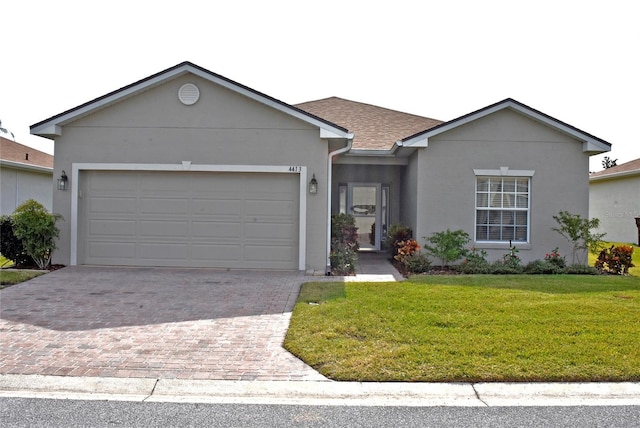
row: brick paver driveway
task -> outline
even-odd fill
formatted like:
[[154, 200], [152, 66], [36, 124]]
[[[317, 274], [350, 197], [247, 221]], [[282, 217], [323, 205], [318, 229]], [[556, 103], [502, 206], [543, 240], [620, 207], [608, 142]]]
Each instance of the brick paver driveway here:
[[309, 278], [298, 272], [254, 272], [190, 269], [169, 269], [68, 267], [0, 291], [0, 374], [15, 374], [237, 380], [324, 380], [322, 376], [281, 347], [300, 284]]

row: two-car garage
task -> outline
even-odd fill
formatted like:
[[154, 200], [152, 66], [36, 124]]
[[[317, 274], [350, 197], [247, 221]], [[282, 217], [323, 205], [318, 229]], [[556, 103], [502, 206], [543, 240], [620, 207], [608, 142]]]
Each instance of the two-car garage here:
[[266, 172], [184, 171], [145, 171], [95, 170], [78, 170], [77, 207], [77, 264], [102, 265], [275, 269], [299, 269], [300, 174]]

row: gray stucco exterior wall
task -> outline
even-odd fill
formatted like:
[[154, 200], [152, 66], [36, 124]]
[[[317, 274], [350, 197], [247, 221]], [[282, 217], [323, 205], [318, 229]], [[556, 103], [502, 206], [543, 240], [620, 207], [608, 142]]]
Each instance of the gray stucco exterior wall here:
[[[54, 176], [60, 175], [62, 170], [71, 171], [74, 163], [179, 164], [183, 161], [208, 165], [245, 165], [306, 166], [309, 178], [314, 174], [320, 184], [316, 195], [307, 195], [306, 261], [308, 269], [324, 270], [326, 254], [325, 234], [326, 228], [326, 191], [327, 141], [320, 138], [319, 129], [307, 123], [196, 76], [188, 74], [183, 75], [63, 126], [61, 136], [56, 138]], [[53, 263], [70, 264], [70, 251], [71, 221], [60, 222], [61, 235]], [[71, 218], [72, 191], [54, 191], [53, 211], [60, 213], [67, 219]], [[200, 91], [200, 99], [193, 106], [182, 105], [177, 96], [178, 89], [185, 83], [195, 83]]]
[[[530, 190], [530, 239], [528, 243], [516, 245], [520, 251], [519, 255], [524, 263], [537, 259], [541, 259], [557, 245], [571, 263], [571, 245], [551, 228], [557, 225], [552, 216], [563, 210], [588, 218], [588, 155], [582, 152], [582, 143], [568, 136], [510, 110], [502, 110], [429, 139], [429, 146], [418, 152], [418, 200], [415, 234], [421, 244], [431, 233], [452, 229], [463, 229], [473, 238], [475, 234], [475, 169], [499, 170], [502, 166], [514, 170], [534, 170]], [[508, 243], [493, 243], [471, 242], [475, 246], [486, 250], [491, 261], [500, 259], [508, 250]]]

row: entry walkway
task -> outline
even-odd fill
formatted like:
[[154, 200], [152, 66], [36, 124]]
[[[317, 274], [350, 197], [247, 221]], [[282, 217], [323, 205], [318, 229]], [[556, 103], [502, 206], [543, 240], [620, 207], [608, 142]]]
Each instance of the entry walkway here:
[[401, 281], [405, 279], [395, 268], [391, 263], [389, 259], [389, 254], [385, 252], [380, 253], [376, 252], [360, 252], [359, 257], [358, 264], [356, 268], [356, 275], [351, 277], [345, 277], [345, 282], [380, 282]]

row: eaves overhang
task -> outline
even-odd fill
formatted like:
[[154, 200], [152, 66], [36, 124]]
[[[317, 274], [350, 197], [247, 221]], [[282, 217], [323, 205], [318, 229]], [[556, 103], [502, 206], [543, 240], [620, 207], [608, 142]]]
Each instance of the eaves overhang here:
[[319, 128], [321, 138], [353, 139], [353, 135], [347, 129], [304, 111], [286, 103], [189, 62], [184, 62], [109, 93], [32, 125], [29, 130], [31, 134], [51, 139], [61, 135], [63, 126], [75, 120], [121, 101], [127, 98], [176, 78], [185, 74], [190, 73], [238, 93], [272, 108], [301, 120]]
[[636, 176], [640, 177], [640, 169], [635, 169], [637, 170], [623, 171], [604, 175], [600, 175], [590, 176], [589, 179], [590, 182], [595, 182], [611, 180]]
[[509, 98], [499, 102], [441, 124], [429, 129], [403, 139], [400, 143], [405, 147], [428, 147], [430, 138], [434, 137], [450, 130], [479, 119], [504, 109], [509, 109], [519, 113], [533, 120], [550, 127], [575, 139], [582, 142], [583, 146], [583, 152], [592, 155], [603, 153], [611, 150], [611, 144], [601, 139], [517, 101], [513, 99]]
[[31, 164], [27, 164], [19, 162], [4, 160], [0, 160], [0, 166], [23, 170], [33, 171], [42, 173], [53, 174], [53, 168], [36, 165]]

